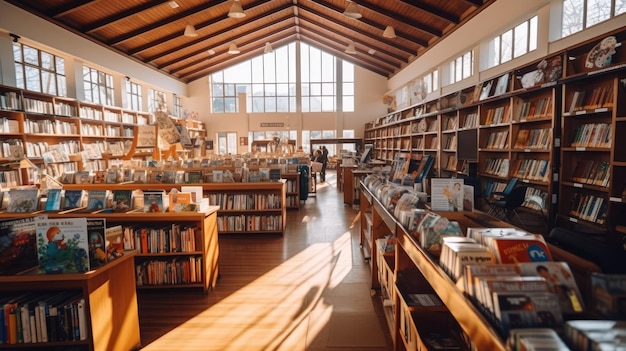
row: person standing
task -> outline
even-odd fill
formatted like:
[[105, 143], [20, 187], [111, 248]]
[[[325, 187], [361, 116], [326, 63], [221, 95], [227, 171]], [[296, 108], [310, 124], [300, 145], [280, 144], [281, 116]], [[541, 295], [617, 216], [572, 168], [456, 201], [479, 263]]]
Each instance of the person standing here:
[[322, 153], [321, 158], [322, 168], [320, 174], [320, 176], [321, 182], [325, 182], [326, 166], [327, 168], [328, 158], [328, 151], [326, 147], [324, 146], [321, 147]]

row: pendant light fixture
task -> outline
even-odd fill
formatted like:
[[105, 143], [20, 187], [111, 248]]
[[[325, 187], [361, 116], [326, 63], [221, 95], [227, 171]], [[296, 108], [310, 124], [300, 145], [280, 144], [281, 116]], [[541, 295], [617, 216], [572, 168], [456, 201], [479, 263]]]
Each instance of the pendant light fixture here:
[[358, 5], [355, 3], [357, 2], [349, 1], [348, 5], [343, 13], [343, 15], [349, 17], [349, 18], [358, 19], [362, 17]]
[[228, 17], [233, 18], [242, 18], [246, 16], [246, 15], [239, 1], [237, 0], [233, 0], [233, 2], [229, 11], [228, 16]]
[[270, 43], [271, 42], [266, 42], [265, 44], [264, 53], [272, 53], [273, 51], [273, 49]]
[[393, 26], [388, 25], [385, 29], [383, 33], [383, 37], [392, 39], [393, 38], [397, 37], [396, 36], [395, 30]]
[[346, 48], [345, 51], [345, 53], [352, 55], [357, 54], [357, 51], [356, 51], [354, 42], [350, 42]]
[[239, 54], [240, 52], [240, 51], [235, 43], [231, 43], [229, 47], [228, 52], [230, 54]]
[[194, 26], [189, 24], [185, 27], [184, 36], [191, 37], [197, 37], [198, 35]]

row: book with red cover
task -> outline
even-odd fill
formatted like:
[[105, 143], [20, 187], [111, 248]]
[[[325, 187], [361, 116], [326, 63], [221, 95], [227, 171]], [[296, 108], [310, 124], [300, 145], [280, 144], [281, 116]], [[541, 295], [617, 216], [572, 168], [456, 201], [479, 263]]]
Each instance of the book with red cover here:
[[512, 236], [490, 237], [486, 238], [486, 245], [492, 249], [499, 263], [541, 262], [552, 261], [552, 257], [545, 241], [540, 236], [534, 235], [526, 236]]

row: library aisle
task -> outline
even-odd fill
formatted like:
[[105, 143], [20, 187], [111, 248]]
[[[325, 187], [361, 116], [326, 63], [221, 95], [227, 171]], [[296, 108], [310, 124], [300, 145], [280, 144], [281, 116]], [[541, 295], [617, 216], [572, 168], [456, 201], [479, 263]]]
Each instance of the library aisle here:
[[287, 214], [288, 223], [284, 236], [232, 235], [220, 236], [220, 278], [215, 289], [207, 295], [198, 290], [174, 289], [168, 291], [144, 290], [139, 292], [139, 305], [142, 343], [144, 351], [197, 350], [207, 351], [216, 350], [258, 351], [263, 350], [315, 351], [332, 350], [351, 351], [362, 350], [377, 351], [392, 350], [392, 345], [377, 296], [370, 296], [370, 268], [360, 252], [358, 213], [343, 203], [343, 194], [336, 189], [336, 174], [331, 170], [327, 175], [327, 182], [318, 184], [317, 196], [309, 198], [299, 210], [290, 210]]

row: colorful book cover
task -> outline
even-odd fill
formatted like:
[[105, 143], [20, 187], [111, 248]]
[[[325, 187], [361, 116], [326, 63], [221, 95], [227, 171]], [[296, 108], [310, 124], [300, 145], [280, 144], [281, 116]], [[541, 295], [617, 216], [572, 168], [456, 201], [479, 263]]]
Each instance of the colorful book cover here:
[[569, 266], [566, 262], [525, 262], [518, 265], [523, 276], [539, 276], [545, 278], [551, 285], [552, 292], [556, 294], [559, 299], [561, 310], [565, 313], [581, 313], [584, 309], [583, 299], [577, 285], [573, 274]]
[[38, 266], [36, 247], [36, 223], [40, 220], [48, 220], [46, 215], [15, 219], [4, 220], [0, 221], [0, 275], [11, 275], [19, 273]]
[[62, 190], [60, 189], [49, 189], [48, 192], [45, 206], [45, 210], [48, 211], [59, 211], [61, 206]]
[[40, 271], [48, 274], [79, 273], [85, 272], [89, 270], [89, 252], [87, 222], [86, 218], [64, 218], [60, 219], [51, 219], [38, 221], [36, 230], [37, 240], [37, 251]]
[[117, 184], [118, 182], [118, 171], [116, 170], [109, 170], [106, 172], [106, 176], [104, 182], [104, 183], [111, 184]]
[[107, 259], [110, 261], [118, 258], [124, 255], [124, 240], [123, 236], [124, 232], [122, 225], [117, 225], [106, 228], [105, 234], [106, 238], [106, 247]]
[[102, 218], [89, 218], [87, 221], [87, 229], [89, 237], [89, 260], [91, 269], [94, 269], [107, 263], [107, 258], [105, 244], [105, 240], [106, 220]]
[[174, 193], [169, 193], [169, 212], [195, 212], [197, 207], [192, 200], [192, 193], [188, 192], [178, 192]]
[[87, 204], [87, 210], [100, 210], [106, 207], [107, 190], [88, 190], [87, 197], [88, 195]]
[[82, 206], [82, 202], [83, 190], [65, 190], [64, 194], [64, 198], [62, 208], [62, 210], [67, 210], [81, 207]]
[[9, 199], [7, 208], [7, 212], [14, 213], [22, 213], [33, 212], [37, 210], [38, 202], [38, 188], [14, 188], [9, 190]]
[[113, 195], [111, 204], [111, 208], [116, 212], [125, 212], [131, 210], [132, 200], [132, 190], [113, 190]]
[[85, 184], [92, 183], [92, 179], [93, 180], [90, 176], [90, 172], [88, 171], [77, 171], [74, 176], [74, 183], [77, 184]]
[[536, 236], [505, 236], [501, 237], [488, 237], [485, 242], [488, 247], [493, 249], [499, 263], [541, 262], [553, 261], [551, 255], [545, 241]]
[[164, 191], [160, 190], [155, 190], [153, 191], [147, 190], [143, 192], [144, 204], [144, 209], [143, 207], [144, 212], [164, 212], [164, 203], [163, 199], [165, 195]]

